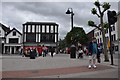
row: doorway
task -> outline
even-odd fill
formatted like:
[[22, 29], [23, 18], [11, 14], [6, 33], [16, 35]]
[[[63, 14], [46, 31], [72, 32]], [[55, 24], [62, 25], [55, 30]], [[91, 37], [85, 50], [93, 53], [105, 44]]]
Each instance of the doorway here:
[[14, 54], [14, 47], [12, 47], [12, 52], [11, 50], [12, 53], [10, 54]]

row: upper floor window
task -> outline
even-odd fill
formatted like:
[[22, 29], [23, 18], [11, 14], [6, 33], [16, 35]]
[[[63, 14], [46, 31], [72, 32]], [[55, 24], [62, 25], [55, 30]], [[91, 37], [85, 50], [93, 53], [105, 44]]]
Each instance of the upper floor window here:
[[0, 37], [1, 35], [1, 29], [0, 31]]
[[113, 38], [114, 36], [114, 42], [116, 39], [116, 35], [114, 33]]
[[113, 31], [115, 31], [115, 26], [113, 24], [112, 29], [113, 27]]
[[97, 36], [99, 36], [99, 32], [97, 32]]
[[100, 34], [101, 36], [101, 32], [100, 30]]
[[16, 32], [14, 30], [13, 32], [13, 36], [16, 36]]

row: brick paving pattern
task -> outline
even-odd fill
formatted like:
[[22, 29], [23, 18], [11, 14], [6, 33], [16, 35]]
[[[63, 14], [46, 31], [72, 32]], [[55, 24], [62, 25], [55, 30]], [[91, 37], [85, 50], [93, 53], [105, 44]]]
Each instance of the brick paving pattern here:
[[2, 73], [2, 77], [5, 78], [27, 78], [31, 77], [46, 76], [54, 75], [69, 74], [75, 73], [90, 72], [102, 70], [110, 69], [113, 67], [98, 64], [97, 66], [99, 66], [95, 69], [91, 68], [92, 69], [88, 69], [87, 66], [83, 66], [71, 67], [61, 68], [47, 69], [33, 70], [26, 70], [12, 71], [3, 71]]

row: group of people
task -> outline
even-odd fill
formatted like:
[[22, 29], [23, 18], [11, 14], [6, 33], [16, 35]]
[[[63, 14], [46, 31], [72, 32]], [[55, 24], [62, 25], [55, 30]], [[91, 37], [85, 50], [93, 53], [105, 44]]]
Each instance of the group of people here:
[[77, 45], [77, 48], [75, 45], [71, 45], [71, 47], [70, 54], [75, 57], [74, 53], [75, 55], [77, 52], [77, 58], [80, 59], [78, 58], [83, 58], [83, 54], [87, 55], [88, 57], [89, 55], [89, 64], [88, 68], [92, 68], [90, 67], [96, 68], [96, 59], [99, 64], [101, 62], [100, 55], [102, 52], [102, 45], [98, 44], [97, 45], [96, 38], [92, 38], [92, 40], [89, 44], [88, 47], [83, 49], [82, 45], [80, 44]]
[[21, 48], [20, 53], [21, 55], [22, 53], [23, 58], [25, 56], [26, 57], [30, 57], [30, 59], [35, 59], [35, 57], [40, 56], [46, 57], [46, 56], [48, 53], [49, 51], [51, 54], [51, 56], [52, 58], [55, 51], [53, 47], [49, 47], [49, 48], [43, 45], [44, 46], [39, 45], [38, 47], [32, 47], [24, 48], [24, 51], [23, 48]]

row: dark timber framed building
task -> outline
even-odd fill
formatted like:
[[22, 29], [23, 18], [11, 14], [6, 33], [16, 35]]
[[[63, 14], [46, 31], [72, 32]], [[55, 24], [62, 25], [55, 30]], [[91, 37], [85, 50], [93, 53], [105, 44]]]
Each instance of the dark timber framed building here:
[[31, 46], [35, 46], [42, 45], [40, 46], [44, 45], [49, 47], [50, 46], [57, 47], [58, 37], [58, 24], [57, 24], [53, 22], [27, 22], [23, 24], [23, 47], [27, 46], [27, 47]]

